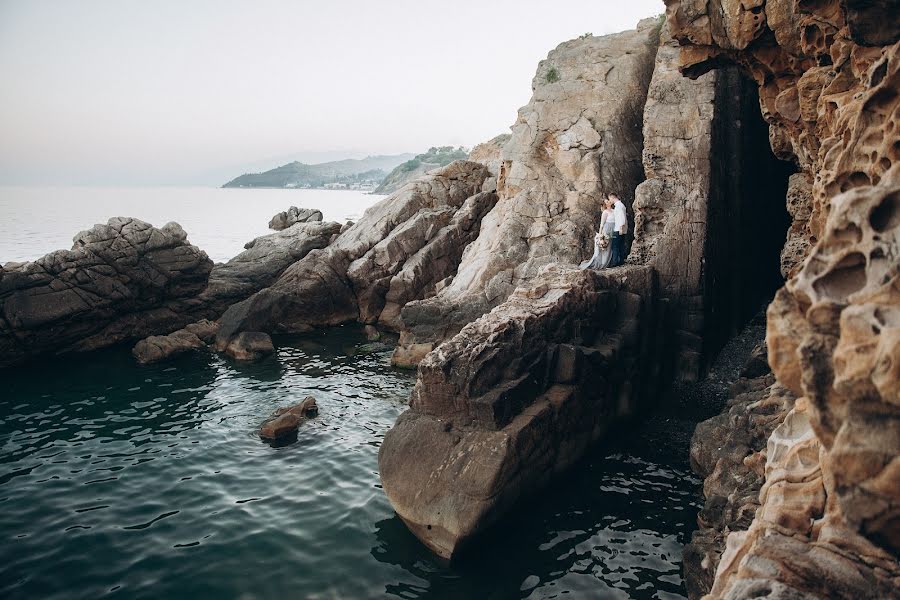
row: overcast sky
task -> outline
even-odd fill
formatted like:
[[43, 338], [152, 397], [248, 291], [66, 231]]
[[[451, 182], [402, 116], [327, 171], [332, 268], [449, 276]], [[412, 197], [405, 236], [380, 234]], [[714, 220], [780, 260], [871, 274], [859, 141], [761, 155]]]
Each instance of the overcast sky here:
[[530, 83], [538, 62], [561, 42], [586, 32], [597, 35], [633, 28], [640, 18], [663, 12], [662, 0], [282, 0], [205, 0], [99, 1], [0, 0], [0, 184], [146, 184], [219, 183], [249, 168], [260, 170], [295, 159], [312, 162], [342, 157], [422, 151], [433, 145], [473, 145], [508, 130], [519, 107], [530, 99]]

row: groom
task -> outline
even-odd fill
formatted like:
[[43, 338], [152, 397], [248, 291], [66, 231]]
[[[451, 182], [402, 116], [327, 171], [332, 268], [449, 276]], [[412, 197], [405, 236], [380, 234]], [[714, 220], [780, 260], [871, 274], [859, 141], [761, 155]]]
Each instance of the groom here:
[[625, 262], [625, 238], [628, 228], [626, 210], [625, 206], [615, 193], [609, 193], [608, 198], [613, 203], [614, 217], [614, 229], [611, 241], [611, 252], [610, 267], [620, 266]]

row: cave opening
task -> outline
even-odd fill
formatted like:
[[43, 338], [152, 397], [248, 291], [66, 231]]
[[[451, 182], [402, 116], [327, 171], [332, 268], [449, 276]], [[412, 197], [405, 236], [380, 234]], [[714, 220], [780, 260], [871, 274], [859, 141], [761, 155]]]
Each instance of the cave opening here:
[[704, 356], [706, 365], [714, 360], [720, 349], [765, 307], [785, 281], [781, 271], [780, 257], [791, 221], [786, 208], [788, 181], [797, 168], [791, 163], [778, 159], [771, 150], [768, 124], [763, 120], [756, 84], [736, 68], [720, 70], [716, 93], [717, 106], [726, 107], [713, 123], [712, 192], [708, 209], [708, 224], [704, 270]]

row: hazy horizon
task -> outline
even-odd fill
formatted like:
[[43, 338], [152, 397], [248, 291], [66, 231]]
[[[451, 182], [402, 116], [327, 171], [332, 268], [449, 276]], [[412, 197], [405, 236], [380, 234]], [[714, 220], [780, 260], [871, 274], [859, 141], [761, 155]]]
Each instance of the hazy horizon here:
[[433, 145], [473, 146], [507, 130], [531, 95], [530, 83], [538, 63], [557, 45], [586, 32], [601, 35], [632, 28], [641, 19], [664, 11], [661, 0], [636, 0], [619, 9], [605, 3], [558, 0], [551, 10], [537, 0], [481, 2], [392, 1], [378, 4], [352, 0], [323, 3], [273, 1], [219, 3], [209, 0], [141, 2], [87, 0], [76, 4], [39, 0], [0, 0], [0, 75], [5, 83], [0, 105], [0, 185], [217, 185], [246, 171], [261, 171], [294, 160], [310, 163], [378, 155], [424, 152]]

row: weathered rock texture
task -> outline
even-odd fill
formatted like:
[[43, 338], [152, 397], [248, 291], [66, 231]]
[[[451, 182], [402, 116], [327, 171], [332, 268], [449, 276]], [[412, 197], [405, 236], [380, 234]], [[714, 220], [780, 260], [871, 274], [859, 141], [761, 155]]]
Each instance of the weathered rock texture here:
[[274, 411], [271, 417], [261, 425], [258, 433], [262, 439], [272, 442], [277, 442], [289, 440], [296, 435], [301, 424], [306, 420], [318, 416], [318, 406], [314, 397], [309, 396], [297, 405], [279, 408]]
[[[217, 346], [222, 351], [234, 336], [243, 331], [301, 332], [317, 326], [332, 325], [357, 319], [367, 323], [377, 322], [386, 306], [398, 298], [422, 298], [433, 292], [435, 283], [454, 274], [459, 261], [444, 258], [463, 248], [445, 249], [447, 237], [464, 246], [477, 234], [481, 217], [494, 203], [493, 193], [479, 194], [489, 173], [484, 165], [459, 160], [411, 184], [367, 210], [359, 221], [347, 229], [327, 248], [313, 251], [289, 267], [272, 286], [229, 308], [221, 318]], [[426, 260], [432, 261], [427, 272], [423, 272], [421, 265]], [[392, 301], [387, 298], [393, 287]]]
[[321, 210], [313, 209], [300, 208], [292, 206], [286, 211], [276, 214], [269, 222], [268, 227], [275, 231], [282, 231], [298, 223], [322, 222], [323, 216]]
[[136, 219], [118, 217], [75, 236], [72, 249], [53, 252], [36, 261], [7, 267], [0, 272], [0, 366], [7, 366], [44, 353], [60, 353], [95, 349], [165, 331], [170, 331], [184, 324], [180, 311], [181, 303], [200, 294], [206, 286], [213, 264], [204, 252], [189, 244], [186, 233], [175, 222], [158, 229]]
[[790, 166], [777, 160], [769, 150], [767, 128], [760, 118], [755, 85], [734, 67], [690, 80], [679, 73], [679, 49], [666, 23], [644, 112], [644, 139], [643, 162], [647, 179], [635, 190], [635, 238], [629, 262], [654, 265], [659, 275], [661, 292], [670, 304], [671, 353], [675, 356], [674, 377], [685, 381], [696, 380], [705, 369], [705, 363], [759, 308], [782, 282], [775, 252], [783, 244], [789, 216], [784, 208], [785, 184]]
[[[520, 110], [509, 140], [504, 143], [497, 181], [498, 205], [482, 221], [480, 235], [465, 251], [456, 276], [431, 299], [408, 303], [401, 313], [404, 328], [398, 353], [421, 357], [423, 352], [457, 333], [465, 325], [506, 300], [516, 288], [534, 281], [543, 266], [553, 263], [577, 265], [589, 252], [601, 215], [601, 201], [608, 192], [618, 192], [629, 206], [633, 200], [633, 191], [643, 178], [641, 163], [642, 114], [657, 48], [660, 22], [647, 19], [637, 30], [604, 37], [590, 37], [562, 43], [541, 63], [533, 82], [532, 102]], [[491, 152], [484, 150], [486, 164], [492, 164]]]
[[517, 500], [542, 486], [572, 464], [617, 421], [635, 414], [642, 399], [652, 397], [658, 360], [652, 340], [656, 328], [655, 275], [649, 267], [632, 267], [598, 273], [551, 265], [541, 272], [539, 286], [518, 288], [507, 301], [469, 325], [426, 356], [419, 367], [419, 377], [408, 409], [386, 436], [379, 454], [379, 469], [386, 494], [403, 521], [434, 553], [450, 558], [504, 514]]
[[900, 596], [898, 557], [900, 546], [900, 426], [898, 362], [900, 343], [900, 171], [898, 164], [900, 110], [900, 21], [883, 16], [889, 3], [826, 0], [819, 2], [757, 0], [749, 4], [720, 0], [706, 2], [666, 0], [674, 34], [682, 43], [682, 70], [693, 76], [725, 63], [739, 63], [759, 84], [761, 110], [770, 126], [772, 147], [779, 155], [794, 160], [805, 177], [792, 180], [791, 212], [794, 217], [784, 269], [793, 276], [769, 307], [767, 339], [770, 363], [779, 383], [799, 398], [768, 440], [760, 506], [748, 530], [730, 533], [709, 595], [714, 598], [770, 597], [882, 598]]
[[274, 233], [256, 238], [245, 245], [245, 251], [223, 264], [216, 264], [210, 273], [208, 286], [199, 297], [199, 307], [191, 311], [196, 315], [211, 318], [218, 318], [232, 305], [273, 284], [286, 269], [314, 250], [327, 247], [334, 236], [341, 231], [340, 223], [314, 221], [308, 222], [298, 222]]
[[167, 335], [150, 336], [138, 342], [132, 349], [132, 353], [139, 363], [146, 364], [156, 362], [181, 354], [206, 347], [214, 340], [218, 327], [217, 323], [206, 320], [202, 320]]

